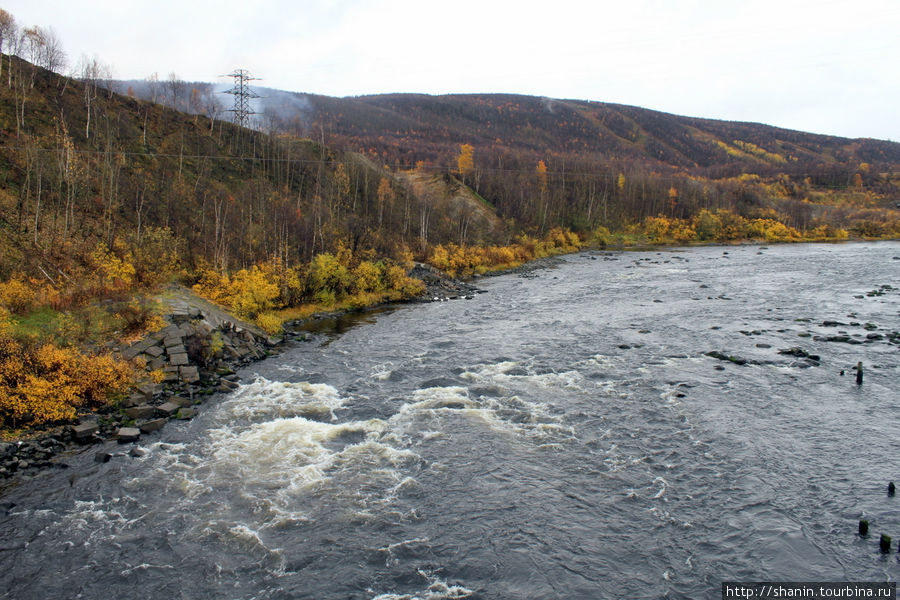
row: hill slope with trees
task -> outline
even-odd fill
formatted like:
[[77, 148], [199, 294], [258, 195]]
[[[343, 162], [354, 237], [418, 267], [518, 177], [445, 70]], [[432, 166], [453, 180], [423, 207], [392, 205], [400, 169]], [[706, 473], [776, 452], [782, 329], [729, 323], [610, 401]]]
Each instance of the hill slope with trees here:
[[[339, 98], [261, 89], [259, 128], [311, 138], [337, 148], [352, 150], [392, 169], [454, 173], [497, 210], [498, 216], [538, 235], [557, 225], [584, 232], [601, 227], [620, 232], [648, 218], [693, 219], [704, 210], [726, 209], [745, 218], [772, 218], [800, 231], [824, 227], [849, 229], [852, 235], [864, 237], [895, 236], [900, 204], [900, 144], [883, 140], [842, 138], [794, 131], [753, 123], [730, 122], [673, 115], [631, 106], [514, 95], [478, 94], [437, 96], [400, 94]], [[471, 150], [471, 168], [463, 175], [458, 166], [463, 145]], [[158, 99], [170, 103], [169, 95], [157, 94]]]

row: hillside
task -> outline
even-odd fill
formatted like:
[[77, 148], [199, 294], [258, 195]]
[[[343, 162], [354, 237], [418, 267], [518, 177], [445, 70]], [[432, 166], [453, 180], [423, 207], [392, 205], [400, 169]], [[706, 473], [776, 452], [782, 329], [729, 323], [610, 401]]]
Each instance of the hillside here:
[[[793, 131], [760, 124], [721, 121], [679, 116], [631, 106], [513, 95], [457, 95], [435, 96], [405, 94], [338, 98], [304, 95], [309, 104], [308, 130], [324, 129], [332, 140], [390, 154], [402, 160], [439, 160], [455, 150], [453, 146], [464, 142], [489, 152], [510, 151], [532, 153], [536, 156], [573, 156], [610, 161], [637, 161], [655, 168], [676, 167], [700, 174], [785, 171], [793, 173], [809, 170], [812, 166], [851, 162], [859, 163], [900, 164], [900, 144], [870, 139], [854, 140]], [[268, 90], [267, 107], [277, 105], [280, 96]]]
[[[261, 98], [255, 102], [262, 129], [275, 129], [326, 141], [412, 166], [419, 160], [445, 165], [461, 143], [469, 143], [484, 154], [525, 153], [546, 159], [550, 155], [644, 164], [657, 169], [676, 169], [713, 177], [746, 173], [806, 173], [841, 164], [900, 165], [900, 143], [874, 139], [852, 139], [808, 133], [756, 123], [726, 121], [675, 115], [634, 106], [589, 101], [556, 99], [510, 94], [462, 94], [456, 95], [390, 94], [339, 98], [260, 87]], [[200, 82], [166, 82], [185, 89], [175, 97], [161, 82], [125, 81], [116, 83], [118, 90], [128, 89], [141, 98], [167, 103], [187, 112], [225, 113], [229, 98], [217, 92], [217, 85]], [[192, 89], [203, 101], [188, 102]]]
[[[679, 117], [633, 107], [508, 95], [391, 95], [341, 99], [266, 91], [265, 132], [239, 129], [226, 122], [103, 89], [100, 82], [63, 77], [14, 57], [5, 56], [7, 81], [0, 88], [0, 159], [4, 168], [0, 199], [0, 276], [16, 271], [52, 280], [95, 267], [98, 241], [117, 256], [145, 257], [147, 265], [134, 276], [154, 279], [150, 272], [196, 272], [207, 267], [224, 272], [274, 259], [285, 264], [305, 263], [321, 252], [371, 250], [378, 256], [400, 256], [411, 251], [426, 259], [432, 245], [449, 243], [508, 243], [519, 231], [541, 236], [559, 225], [587, 234], [600, 227], [621, 232], [651, 217], [694, 220], [703, 211], [728, 210], [744, 218], [773, 218], [801, 231], [820, 227], [847, 228], [862, 236], [894, 235], [900, 191], [900, 145], [876, 140], [853, 140], [789, 131], [761, 125]], [[212, 98], [213, 91], [172, 81], [170, 103], [185, 99]], [[459, 162], [463, 143], [471, 149], [471, 165]], [[161, 268], [161, 255], [178, 268]]]
[[[162, 326], [157, 303], [164, 283], [179, 282], [273, 334], [282, 331], [282, 322], [324, 311], [353, 309], [416, 297], [426, 291], [426, 285], [408, 276], [413, 248], [424, 257], [435, 242], [487, 243], [506, 232], [486, 204], [476, 202], [468, 189], [454, 179], [391, 173], [358, 153], [335, 151], [319, 143], [281, 134], [253, 131], [102, 89], [96, 81], [70, 79], [12, 56], [0, 55], [4, 78], [0, 79], [0, 437], [22, 427], [70, 421], [78, 410], [100, 407], [126, 393], [130, 385], [149, 379], [158, 382], [170, 377], [154, 360], [131, 361], [131, 356], [114, 357], [108, 353]], [[222, 338], [211, 337], [208, 355], [222, 354]], [[455, 222], [459, 216], [471, 224], [461, 229]]]
[[[739, 123], [673, 115], [631, 106], [515, 95], [477, 94], [436, 96], [405, 94], [336, 98], [260, 88], [258, 125], [261, 129], [307, 136], [336, 148], [354, 151], [399, 171], [413, 168], [434, 173], [459, 173], [460, 148], [463, 144], [473, 147], [473, 169], [464, 182], [504, 220], [523, 230], [539, 234], [559, 225], [583, 232], [601, 226], [621, 231], [649, 217], [692, 220], [703, 210], [726, 209], [747, 218], [775, 218], [802, 231], [822, 226], [847, 228], [859, 236], [891, 236], [900, 213], [900, 144], [872, 139], [850, 139], [799, 132], [753, 123]], [[147, 83], [129, 82], [137, 94], [148, 93]], [[212, 87], [198, 87], [205, 94], [214, 96]]]
[[496, 216], [494, 209], [468, 187], [455, 178], [445, 174], [436, 174], [428, 172], [411, 171], [399, 173], [398, 177], [412, 193], [416, 197], [426, 201], [433, 211], [437, 213], [445, 231], [451, 231], [455, 233], [448, 241], [454, 242], [460, 245], [471, 244], [487, 244], [497, 240], [510, 237], [511, 233], [504, 222]]
[[[55, 74], [16, 58], [3, 56], [10, 82], [0, 84], [0, 230], [0, 278], [16, 271], [40, 277], [92, 267], [91, 257], [99, 241], [121, 255], [169, 256], [179, 270], [208, 266], [226, 271], [273, 259], [289, 264], [310, 261], [314, 255], [343, 246], [389, 256], [420, 243], [460, 240], [451, 216], [442, 214], [443, 196], [419, 199], [404, 177], [390, 173], [360, 154], [335, 150], [308, 139], [239, 129], [227, 122], [179, 112], [154, 103], [110, 92], [89, 81], [78, 81]], [[424, 237], [418, 223], [423, 212], [429, 216]], [[469, 241], [492, 241], [479, 235]]]
[[[777, 215], [791, 226], [807, 229], [817, 221], [845, 227], [864, 220], [893, 221], [898, 215], [877, 213], [900, 207], [900, 144], [870, 139], [853, 140], [792, 131], [754, 123], [736, 123], [672, 115], [630, 106], [508, 95], [389, 95], [339, 99], [308, 95], [303, 115], [308, 132], [323, 132], [328, 143], [376, 156], [388, 164], [412, 165], [420, 163], [438, 169], [454, 165], [461, 143], [474, 146], [474, 172], [469, 183], [505, 217], [542, 232], [552, 223], [582, 230], [602, 225], [618, 230], [652, 215], [689, 219], [703, 209], [726, 208], [748, 217]], [[542, 185], [534, 174], [539, 162], [548, 168]], [[533, 192], [544, 185], [544, 198], [535, 198]], [[279, 95], [269, 93], [269, 107], [278, 101]]]

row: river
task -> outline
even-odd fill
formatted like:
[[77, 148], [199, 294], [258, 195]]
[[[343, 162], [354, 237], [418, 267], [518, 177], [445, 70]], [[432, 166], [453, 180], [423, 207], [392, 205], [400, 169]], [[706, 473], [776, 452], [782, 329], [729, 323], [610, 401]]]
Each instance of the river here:
[[[206, 401], [197, 417], [141, 439], [145, 457], [118, 456], [105, 465], [92, 462], [96, 447], [67, 458], [70, 469], [48, 470], [11, 488], [0, 499], [0, 598], [163, 598], [429, 600], [452, 598], [493, 599], [720, 598], [722, 581], [896, 581], [899, 575], [900, 499], [887, 496], [888, 481], [900, 479], [900, 345], [889, 337], [900, 328], [900, 242], [710, 247], [566, 256], [555, 267], [485, 279], [476, 298], [409, 306], [365, 316], [245, 370], [238, 391]], [[878, 534], [893, 535], [892, 553], [879, 553]], [[869, 537], [856, 535], [861, 517], [872, 523]], [[855, 384], [856, 361], [864, 364], [864, 383]]]

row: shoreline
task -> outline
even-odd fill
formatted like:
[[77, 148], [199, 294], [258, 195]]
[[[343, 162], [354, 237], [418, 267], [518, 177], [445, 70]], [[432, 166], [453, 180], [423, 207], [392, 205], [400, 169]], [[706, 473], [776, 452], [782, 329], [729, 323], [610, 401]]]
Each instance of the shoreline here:
[[[106, 463], [116, 455], [141, 456], [145, 451], [138, 445], [142, 437], [160, 430], [170, 421], [194, 419], [208, 398], [231, 392], [240, 385], [237, 370], [281, 353], [296, 343], [312, 341], [316, 324], [391, 309], [410, 304], [470, 298], [484, 291], [469, 283], [450, 277], [427, 264], [417, 263], [412, 273], [426, 281], [426, 291], [421, 296], [400, 302], [381, 303], [367, 307], [316, 313], [306, 318], [284, 323], [282, 335], [272, 336], [182, 286], [171, 286], [159, 295], [169, 308], [165, 317], [167, 326], [133, 343], [115, 349], [114, 354], [124, 359], [142, 358], [148, 371], [161, 370], [165, 377], [162, 382], [139, 384], [122, 401], [79, 414], [74, 423], [33, 429], [18, 440], [10, 442], [0, 441], [0, 497], [26, 477], [36, 476], [45, 469], [68, 469], [66, 458], [96, 449], [95, 462]], [[123, 451], [116, 452], [108, 448], [115, 441]], [[204, 360], [213, 346], [219, 347], [218, 352]]]
[[[22, 439], [12, 442], [0, 442], [0, 496], [23, 476], [34, 475], [47, 468], [68, 468], [65, 458], [117, 440], [120, 445], [132, 444], [132, 454], [140, 437], [163, 428], [171, 420], [188, 420], [194, 417], [206, 398], [219, 393], [228, 393], [239, 386], [236, 370], [277, 353], [287, 338], [273, 338], [198, 297], [189, 302], [187, 290], [170, 306], [165, 327], [129, 345], [117, 348], [113, 353], [124, 359], [142, 358], [147, 364], [147, 370], [160, 370], [165, 378], [159, 383], [145, 383], [134, 386], [127, 398], [94, 411], [81, 412], [74, 423], [33, 430]], [[212, 344], [221, 344], [221, 355], [205, 360], [201, 358]], [[100, 450], [96, 462], [107, 462], [113, 453]]]
[[[426, 292], [419, 297], [400, 302], [382, 303], [362, 308], [316, 313], [304, 319], [286, 322], [281, 336], [271, 336], [183, 287], [173, 286], [163, 293], [171, 309], [166, 316], [167, 326], [115, 352], [123, 358], [143, 357], [150, 368], [161, 368], [167, 377], [162, 383], [138, 385], [123, 402], [81, 414], [75, 423], [31, 431], [25, 439], [0, 443], [0, 497], [25, 476], [34, 476], [48, 468], [68, 468], [64, 458], [116, 442], [133, 456], [141, 450], [138, 444], [142, 436], [161, 430], [170, 420], [191, 420], [209, 397], [229, 393], [239, 386], [238, 369], [281, 353], [296, 343], [310, 341], [319, 328], [316, 324], [393, 309], [410, 304], [473, 298], [483, 291], [474, 284], [484, 278], [513, 274], [525, 276], [539, 269], [552, 268], [562, 262], [561, 254], [534, 260], [516, 267], [489, 272], [464, 280], [451, 277], [424, 263], [417, 263], [411, 274], [426, 282]], [[586, 247], [575, 254], [661, 251], [700, 247], [765, 246], [770, 243], [746, 241], [732, 243], [684, 244], [618, 248]], [[198, 353], [207, 348], [216, 337], [221, 339], [222, 355], [214, 360], [197, 361]], [[900, 242], [896, 240], [841, 240], [830, 242], [788, 242], [793, 243], [839, 243]], [[113, 452], [100, 449], [95, 458], [100, 463], [109, 462]]]

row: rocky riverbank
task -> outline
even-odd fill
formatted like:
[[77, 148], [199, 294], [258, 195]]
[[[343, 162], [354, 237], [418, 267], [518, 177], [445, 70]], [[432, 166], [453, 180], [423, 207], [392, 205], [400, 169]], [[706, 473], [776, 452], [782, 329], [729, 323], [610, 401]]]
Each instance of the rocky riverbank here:
[[441, 271], [429, 265], [422, 263], [416, 263], [409, 275], [424, 282], [427, 290], [414, 301], [427, 302], [450, 300], [462, 298], [471, 299], [474, 295], [483, 291], [472, 284], [449, 277]]
[[[237, 369], [277, 352], [285, 338], [274, 338], [182, 288], [173, 287], [162, 296], [170, 311], [166, 316], [167, 326], [130, 345], [115, 349], [116, 356], [145, 364], [149, 381], [154, 374], [160, 383], [145, 383], [134, 388], [129, 396], [115, 405], [109, 405], [95, 412], [85, 413], [73, 424], [38, 435], [33, 439], [0, 444], [0, 477], [8, 478], [16, 474], [47, 467], [67, 468], [63, 455], [90, 445], [116, 440], [123, 444], [138, 442], [142, 436], [161, 429], [169, 420], [194, 418], [206, 397], [219, 393], [227, 393], [238, 387]], [[109, 453], [101, 452], [97, 456], [100, 461], [109, 460]]]
[[[139, 456], [141, 439], [161, 429], [171, 420], [188, 420], [197, 415], [207, 398], [216, 394], [227, 394], [238, 387], [240, 379], [236, 371], [254, 362], [278, 353], [289, 343], [311, 339], [298, 327], [301, 323], [290, 323], [283, 336], [273, 337], [181, 286], [171, 286], [160, 297], [167, 308], [165, 327], [132, 344], [115, 349], [115, 354], [126, 360], [137, 360], [145, 365], [149, 377], [154, 374], [162, 379], [159, 383], [147, 383], [137, 386], [126, 399], [93, 412], [84, 412], [74, 424], [35, 434], [26, 440], [0, 443], [0, 480], [46, 468], [68, 468], [64, 457], [97, 444], [96, 461], [108, 462], [114, 456], [106, 442], [117, 441], [123, 445], [123, 451]], [[412, 301], [425, 302], [470, 298], [484, 291], [471, 284], [451, 278], [429, 265], [418, 263], [410, 275], [425, 281], [427, 291]], [[314, 314], [308, 321], [337, 318], [341, 313]]]

